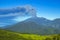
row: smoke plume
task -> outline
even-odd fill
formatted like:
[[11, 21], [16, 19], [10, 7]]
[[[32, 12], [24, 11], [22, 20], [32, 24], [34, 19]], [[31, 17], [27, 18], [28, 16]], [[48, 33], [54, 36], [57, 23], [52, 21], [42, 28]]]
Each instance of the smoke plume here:
[[32, 17], [36, 17], [36, 12], [35, 8], [29, 5], [24, 5], [26, 6], [15, 7], [17, 8], [5, 9], [0, 9], [0, 17], [13, 16], [19, 16], [17, 15], [21, 16], [24, 16], [26, 13], [32, 16]]

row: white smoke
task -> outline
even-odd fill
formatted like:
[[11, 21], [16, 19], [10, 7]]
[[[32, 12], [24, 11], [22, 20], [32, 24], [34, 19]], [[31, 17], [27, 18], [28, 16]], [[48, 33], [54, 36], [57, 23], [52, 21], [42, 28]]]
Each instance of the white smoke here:
[[33, 7], [29, 5], [24, 6], [26, 7], [27, 11], [32, 17], [36, 17], [36, 9]]

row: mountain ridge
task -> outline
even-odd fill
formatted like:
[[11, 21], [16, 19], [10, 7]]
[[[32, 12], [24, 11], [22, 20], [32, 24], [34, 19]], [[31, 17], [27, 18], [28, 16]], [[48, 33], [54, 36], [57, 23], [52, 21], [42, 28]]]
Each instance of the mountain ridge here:
[[[37, 18], [30, 18], [26, 20], [25, 21], [19, 22], [19, 23], [12, 25], [9, 27], [8, 28], [5, 28], [6, 30], [11, 30], [11, 31], [20, 32], [20, 33], [30, 33], [30, 34], [57, 34], [57, 33], [60, 33], [59, 31], [60, 31], [59, 29], [53, 27], [48, 25], [39, 24], [43, 22], [43, 23], [46, 24], [46, 23], [44, 23], [44, 22], [47, 22], [47, 21], [45, 21], [46, 19], [43, 18], [38, 18], [38, 17]], [[40, 21], [40, 20], [42, 20]], [[49, 21], [49, 20], [48, 21]], [[38, 23], [39, 22], [39, 23]]]

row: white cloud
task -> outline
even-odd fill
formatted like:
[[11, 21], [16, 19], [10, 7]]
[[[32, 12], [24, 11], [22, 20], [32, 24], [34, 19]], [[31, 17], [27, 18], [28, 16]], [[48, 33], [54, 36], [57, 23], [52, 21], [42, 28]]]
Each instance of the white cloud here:
[[17, 14], [3, 14], [5, 15], [0, 15], [0, 17], [4, 17], [13, 16], [19, 15]]
[[4, 26], [8, 25], [8, 23], [0, 22], [0, 27], [4, 27]]
[[12, 13], [8, 14], [0, 15], [0, 17], [4, 17], [13, 16], [24, 16], [24, 14], [19, 12], [20, 13]]
[[19, 16], [13, 19], [13, 20], [17, 22], [20, 22], [25, 20], [31, 17], [19, 17]]

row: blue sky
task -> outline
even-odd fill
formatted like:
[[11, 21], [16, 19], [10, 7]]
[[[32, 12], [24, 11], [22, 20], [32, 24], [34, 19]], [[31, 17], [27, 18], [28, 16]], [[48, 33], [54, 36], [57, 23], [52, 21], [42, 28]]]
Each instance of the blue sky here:
[[[6, 14], [10, 14], [11, 13], [6, 13], [6, 11], [2, 11], [3, 12], [5, 13], [1, 13], [1, 11], [1, 10], [6, 9], [10, 9], [18, 7], [18, 6], [29, 5], [33, 6], [36, 10], [37, 12], [37, 16], [42, 17], [44, 17], [51, 20], [58, 18], [60, 18], [60, 0], [0, 0], [0, 15], [4, 15], [3, 16]], [[21, 17], [19, 16], [11, 16], [7, 17], [9, 16], [5, 17], [0, 17], [0, 26], [3, 26], [16, 23], [17, 22], [24, 20], [28, 18], [30, 18], [26, 15]], [[22, 20], [22, 18], [23, 18], [23, 19]]]

